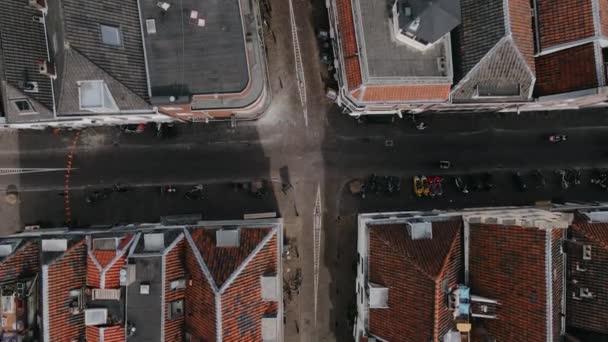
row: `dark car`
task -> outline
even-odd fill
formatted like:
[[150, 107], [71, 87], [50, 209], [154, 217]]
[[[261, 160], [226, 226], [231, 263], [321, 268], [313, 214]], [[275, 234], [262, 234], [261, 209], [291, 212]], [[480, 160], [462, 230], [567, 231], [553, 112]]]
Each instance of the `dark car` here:
[[536, 187], [537, 189], [541, 189], [545, 188], [546, 184], [546, 182], [545, 177], [543, 173], [540, 169], [536, 169], [538, 170], [533, 171], [532, 175], [536, 181]]
[[518, 190], [523, 192], [527, 190], [527, 185], [522, 175], [519, 171], [513, 173], [513, 180]]
[[454, 181], [455, 185], [459, 192], [466, 194], [469, 192], [467, 183], [459, 176], [455, 176], [457, 177], [454, 177]]

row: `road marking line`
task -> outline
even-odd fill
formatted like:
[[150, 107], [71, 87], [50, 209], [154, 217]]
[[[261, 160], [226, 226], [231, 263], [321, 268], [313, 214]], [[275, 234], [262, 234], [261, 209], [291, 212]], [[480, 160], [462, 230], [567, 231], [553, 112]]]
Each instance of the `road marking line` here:
[[316, 198], [313, 213], [313, 235], [314, 245], [313, 249], [314, 267], [313, 271], [314, 279], [314, 311], [315, 327], [317, 322], [317, 314], [318, 294], [319, 272], [320, 256], [321, 242], [322, 220], [322, 213], [321, 190], [319, 183], [317, 190]]
[[66, 168], [0, 168], [0, 176], [9, 175], [26, 174], [33, 173], [54, 172], [61, 171], [65, 171], [68, 169]]
[[295, 64], [296, 70], [296, 74], [298, 85], [298, 89], [304, 118], [305, 126], [308, 127], [308, 120], [306, 90], [306, 86], [302, 58], [299, 43], [297, 31], [297, 26], [293, 7], [292, 0], [289, 0], [290, 17], [290, 21], [292, 33], [292, 39], [293, 43]]

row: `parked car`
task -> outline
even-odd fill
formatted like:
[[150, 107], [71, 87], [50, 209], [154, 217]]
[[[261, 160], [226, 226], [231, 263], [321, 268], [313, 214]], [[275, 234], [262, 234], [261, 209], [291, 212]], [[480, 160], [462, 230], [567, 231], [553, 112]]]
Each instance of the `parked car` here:
[[565, 190], [569, 188], [570, 186], [570, 184], [568, 180], [567, 173], [565, 170], [563, 170], [559, 169], [561, 170], [556, 170], [555, 173], [557, 175], [560, 177], [560, 184], [563, 190], [564, 189]]
[[516, 186], [518, 190], [523, 192], [527, 190], [527, 185], [522, 175], [519, 171], [513, 173], [513, 179]]
[[553, 143], [562, 142], [567, 140], [567, 135], [559, 134], [556, 134], [549, 136], [548, 140]]
[[420, 178], [423, 190], [423, 195], [425, 196], [429, 196], [430, 194], [430, 188], [428, 180], [426, 176], [421, 176]]
[[474, 191], [480, 191], [484, 189], [484, 186], [480, 176], [472, 174], [474, 175], [468, 175], [467, 180], [470, 189]]
[[120, 126], [121, 130], [126, 133], [141, 133], [145, 131], [146, 125], [145, 123], [141, 123], [139, 124], [129, 124]]

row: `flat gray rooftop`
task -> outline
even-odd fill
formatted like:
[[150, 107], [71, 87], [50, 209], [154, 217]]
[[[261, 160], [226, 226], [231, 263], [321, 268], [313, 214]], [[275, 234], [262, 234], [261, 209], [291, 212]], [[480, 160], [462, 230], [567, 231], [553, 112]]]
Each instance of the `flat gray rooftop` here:
[[[166, 11], [160, 8], [157, 0], [139, 0], [152, 98], [152, 103], [157, 102], [154, 98], [162, 98], [186, 96], [201, 94], [215, 94], [241, 92], [249, 83], [249, 76], [243, 26], [238, 0], [207, 1], [203, 0], [178, 0], [166, 1], [170, 6]], [[147, 24], [153, 18], [156, 33], [150, 33]]]
[[[162, 260], [160, 256], [151, 256], [147, 257], [138, 257], [130, 258], [130, 263], [135, 263], [136, 267], [136, 278], [134, 282], [127, 287], [127, 320], [135, 325], [136, 331], [134, 335], [128, 339], [131, 341], [160, 341], [161, 311], [162, 305], [161, 301], [162, 285]], [[140, 294], [140, 284], [149, 284], [149, 294]]]
[[365, 79], [376, 78], [396, 78], [451, 77], [446, 69], [442, 70], [438, 61], [439, 58], [451, 59], [446, 47], [446, 39], [440, 40], [433, 46], [424, 51], [418, 50], [403, 43], [395, 41], [392, 26], [392, 22], [389, 16], [394, 2], [373, 0], [354, 0], [354, 8], [356, 12], [354, 18], [359, 45], [362, 50], [360, 57], [362, 64], [362, 71]]

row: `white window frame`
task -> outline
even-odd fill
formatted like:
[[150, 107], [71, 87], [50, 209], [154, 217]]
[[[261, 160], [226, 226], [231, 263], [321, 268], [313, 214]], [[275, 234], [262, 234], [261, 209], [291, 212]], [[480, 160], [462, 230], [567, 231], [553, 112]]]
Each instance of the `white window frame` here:
[[[118, 112], [119, 109], [105, 81], [103, 80], [86, 80], [82, 81], [78, 81], [78, 92], [79, 106], [80, 110], [95, 112]], [[100, 88], [101, 94], [100, 93], [101, 101], [101, 107], [83, 107], [82, 102], [82, 95], [81, 86], [86, 83], [97, 83], [101, 84]], [[104, 91], [109, 94], [110, 104], [106, 104], [105, 101]]]
[[[10, 101], [12, 104], [15, 110], [20, 114], [33, 114], [37, 113], [37, 112], [34, 106], [30, 100], [26, 98], [19, 98], [15, 99], [11, 99]], [[17, 106], [17, 102], [26, 102], [29, 106], [31, 110], [22, 110]]]

